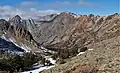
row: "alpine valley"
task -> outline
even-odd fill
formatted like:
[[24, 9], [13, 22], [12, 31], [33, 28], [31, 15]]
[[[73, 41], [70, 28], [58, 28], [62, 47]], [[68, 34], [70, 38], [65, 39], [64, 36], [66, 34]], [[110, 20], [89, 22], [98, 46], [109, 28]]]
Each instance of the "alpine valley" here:
[[[24, 62], [24, 63], [31, 63], [31, 64], [30, 65], [20, 66], [15, 64], [15, 66], [18, 66], [16, 70], [14, 71], [13, 69], [9, 70], [9, 69], [4, 70], [0, 68], [1, 72], [7, 71], [9, 73], [9, 72], [13, 73], [13, 72], [32, 73], [120, 73], [120, 14], [116, 13], [111, 15], [106, 16], [92, 15], [94, 14], [86, 15], [79, 15], [69, 12], [64, 12], [57, 14], [53, 14], [45, 16], [42, 16], [37, 19], [22, 19], [19, 15], [13, 16], [15, 17], [8, 19], [10, 20], [0, 19], [0, 49], [1, 53], [0, 58], [0, 66], [2, 66], [1, 63], [2, 63], [1, 59], [4, 59], [7, 61], [12, 56], [16, 60], [11, 62], [13, 63], [17, 61], [17, 59], [18, 59]], [[3, 53], [7, 54], [6, 53], [11, 55], [9, 58], [6, 54], [5, 57], [5, 58], [2, 57]], [[35, 60], [32, 64], [31, 62], [31, 60]], [[14, 63], [13, 66], [9, 66], [14, 68]], [[21, 57], [25, 59], [23, 61]], [[20, 71], [21, 67], [23, 69]], [[17, 57], [15, 56], [19, 56], [19, 58]], [[8, 64], [7, 67], [9, 67]], [[24, 56], [25, 53], [25, 58]], [[27, 53], [27, 58], [26, 56]], [[8, 57], [7, 59], [6, 56]]]

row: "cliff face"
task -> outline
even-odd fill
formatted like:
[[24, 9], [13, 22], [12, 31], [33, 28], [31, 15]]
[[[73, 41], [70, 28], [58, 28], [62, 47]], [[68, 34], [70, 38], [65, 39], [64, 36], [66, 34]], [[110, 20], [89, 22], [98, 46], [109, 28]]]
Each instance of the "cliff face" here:
[[51, 20], [49, 21], [34, 21], [36, 25], [35, 27], [34, 25], [34, 30], [31, 32], [34, 37], [33, 38], [38, 42], [46, 47], [51, 48], [62, 49], [67, 48], [71, 48], [77, 45], [79, 47], [84, 46], [104, 40], [119, 36], [120, 34], [119, 30], [120, 24], [120, 16], [119, 14], [115, 14], [107, 16], [95, 16], [91, 14], [87, 16], [88, 15], [75, 15], [71, 13], [65, 12], [58, 15]]
[[0, 32], [1, 37], [3, 37], [8, 40], [12, 42], [20, 47], [21, 47], [25, 50], [32, 51], [30, 50], [38, 49], [36, 45], [37, 45], [37, 44], [30, 33], [30, 32], [23, 28], [16, 25], [17, 23], [17, 21], [15, 25], [13, 25], [14, 23], [12, 25], [8, 22], [5, 20], [1, 19], [0, 22], [0, 30], [1, 34]]

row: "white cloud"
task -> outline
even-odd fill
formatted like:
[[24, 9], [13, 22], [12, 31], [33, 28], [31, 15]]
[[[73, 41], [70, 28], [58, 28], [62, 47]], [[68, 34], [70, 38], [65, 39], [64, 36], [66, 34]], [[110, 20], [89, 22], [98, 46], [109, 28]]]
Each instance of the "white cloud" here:
[[94, 3], [86, 1], [87, 0], [79, 0], [75, 2], [67, 1], [60, 2], [62, 1], [50, 3], [48, 4], [44, 4], [47, 6], [57, 7], [66, 6], [90, 6], [94, 5]]
[[[12, 17], [16, 15], [20, 15], [21, 17], [25, 19], [32, 18], [37, 18], [39, 16], [43, 16], [51, 14], [58, 13], [58, 11], [54, 10], [49, 10], [51, 8], [58, 7], [56, 8], [68, 6], [74, 6], [72, 7], [77, 6], [83, 5], [81, 6], [85, 5], [83, 6], [90, 6], [95, 4], [89, 2], [85, 0], [79, 0], [75, 2], [68, 1], [58, 2], [48, 3], [50, 4], [47, 3], [43, 4], [38, 3], [34, 1], [25, 1], [19, 4], [20, 6], [21, 7], [17, 6], [19, 7], [8, 6], [10, 5], [0, 6], [0, 18], [4, 18], [7, 19]], [[44, 6], [47, 6], [49, 9], [47, 10], [39, 10], [34, 7], [34, 5], [37, 5], [40, 4], [43, 8], [44, 9]], [[32, 7], [34, 8], [31, 8]]]
[[7, 19], [12, 17], [16, 15], [20, 15], [23, 19], [33, 18], [37, 18], [39, 16], [43, 16], [51, 14], [58, 13], [58, 11], [52, 10], [39, 10], [35, 8], [30, 8], [26, 10], [25, 8], [23, 11], [23, 9], [12, 7], [14, 6], [0, 6], [0, 18], [4, 18]]
[[86, 0], [81, 0], [77, 3], [80, 5], [86, 6], [90, 6], [95, 5], [93, 3], [85, 1]]
[[37, 2], [31, 1], [25, 1], [21, 3], [20, 2], [20, 6], [34, 6], [38, 4]]

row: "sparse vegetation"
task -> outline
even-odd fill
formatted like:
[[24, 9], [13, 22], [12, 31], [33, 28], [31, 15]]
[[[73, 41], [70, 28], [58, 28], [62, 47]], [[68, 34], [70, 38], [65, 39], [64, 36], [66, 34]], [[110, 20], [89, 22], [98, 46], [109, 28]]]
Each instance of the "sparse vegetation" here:
[[60, 58], [58, 61], [58, 64], [62, 64], [67, 63], [63, 60], [65, 59]]
[[98, 69], [94, 67], [88, 66], [81, 66], [77, 67], [77, 69], [71, 72], [74, 73], [97, 73]]

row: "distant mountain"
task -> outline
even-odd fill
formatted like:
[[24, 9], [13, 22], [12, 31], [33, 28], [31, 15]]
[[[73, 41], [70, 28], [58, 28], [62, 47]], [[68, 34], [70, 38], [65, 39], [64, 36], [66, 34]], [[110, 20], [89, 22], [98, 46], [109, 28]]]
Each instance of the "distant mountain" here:
[[32, 51], [41, 51], [41, 45], [49, 49], [64, 49], [68, 48], [71, 49], [75, 47], [75, 46], [80, 47], [86, 46], [90, 44], [94, 43], [108, 39], [119, 36], [120, 34], [119, 32], [120, 14], [115, 14], [107, 16], [96, 16], [91, 14], [89, 15], [77, 15], [73, 13], [69, 12], [62, 12], [64, 13], [48, 15], [43, 17], [41, 17], [38, 19], [32, 19], [24, 20], [18, 15], [12, 18], [8, 21], [1, 19], [0, 22], [0, 35], [6, 34], [4, 35], [11, 39], [14, 41], [11, 41], [17, 44], [17, 45], [22, 46], [25, 50]]

